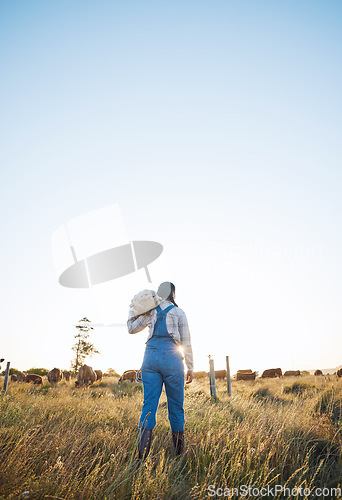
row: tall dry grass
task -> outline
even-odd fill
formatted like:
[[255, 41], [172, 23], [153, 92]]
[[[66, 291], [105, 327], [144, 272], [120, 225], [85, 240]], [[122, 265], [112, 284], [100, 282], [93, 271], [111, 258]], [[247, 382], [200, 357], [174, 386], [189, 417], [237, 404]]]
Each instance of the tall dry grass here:
[[340, 487], [342, 480], [342, 419], [341, 415], [342, 387], [334, 379], [307, 377], [305, 378], [233, 383], [233, 395], [228, 399], [225, 383], [217, 383], [217, 401], [210, 398], [208, 381], [195, 381], [186, 388], [185, 408], [187, 450], [181, 458], [175, 457], [169, 428], [165, 395], [161, 399], [151, 452], [145, 463], [140, 467], [136, 457], [137, 437], [137, 426], [142, 403], [142, 386], [128, 382], [119, 387], [115, 379], [105, 379], [101, 384], [85, 389], [75, 389], [64, 381], [55, 387], [46, 385], [41, 388], [15, 383], [10, 384], [7, 393], [0, 398], [0, 499], [24, 498], [39, 499], [47, 498], [74, 499], [208, 499], [208, 485], [232, 488], [245, 485], [263, 486], [281, 484], [291, 487]]

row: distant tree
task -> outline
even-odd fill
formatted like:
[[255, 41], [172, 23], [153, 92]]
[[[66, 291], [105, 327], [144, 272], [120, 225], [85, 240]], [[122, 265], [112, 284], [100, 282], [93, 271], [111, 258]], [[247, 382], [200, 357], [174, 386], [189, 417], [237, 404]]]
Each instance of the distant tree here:
[[44, 368], [37, 368], [33, 367], [28, 370], [24, 371], [27, 373], [35, 374], [37, 375], [44, 376], [48, 374], [49, 372], [49, 370]]
[[[35, 374], [37, 375], [44, 376], [48, 374], [49, 370], [44, 368], [36, 368], [34, 367], [24, 371], [27, 373]], [[20, 372], [21, 371], [15, 368], [10, 368], [9, 373], [9, 375], [16, 374]], [[0, 375], [4, 376], [5, 374], [5, 370], [3, 370], [0, 374]]]
[[77, 374], [78, 370], [84, 363], [84, 361], [87, 356], [91, 357], [95, 354], [100, 354], [99, 352], [92, 343], [88, 341], [90, 334], [93, 329], [89, 320], [85, 317], [80, 320], [78, 325], [76, 326], [77, 332], [74, 336], [75, 340], [75, 343], [72, 348], [75, 354], [75, 358], [71, 361], [71, 369]]
[[[14, 368], [10, 368], [9, 373], [9, 375], [15, 374], [19, 372], [20, 371]], [[0, 372], [0, 376], [4, 376], [6, 372], [6, 370], [4, 370]]]
[[119, 377], [120, 375], [112, 368], [108, 368], [108, 369], [104, 374], [104, 376], [111, 377]]

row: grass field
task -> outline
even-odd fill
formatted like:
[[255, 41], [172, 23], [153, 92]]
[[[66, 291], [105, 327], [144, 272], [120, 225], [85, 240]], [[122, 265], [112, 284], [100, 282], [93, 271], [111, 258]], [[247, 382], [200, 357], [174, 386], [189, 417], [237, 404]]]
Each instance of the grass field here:
[[[1, 436], [0, 441], [0, 499], [7, 499], [193, 499], [220, 498], [212, 492], [209, 497], [208, 485], [224, 488], [237, 488], [245, 485], [259, 488], [283, 485], [289, 488], [339, 488], [342, 482], [342, 383], [333, 377], [309, 377], [232, 383], [232, 397], [228, 399], [225, 382], [217, 382], [217, 401], [210, 398], [208, 380], [196, 380], [186, 388], [185, 406], [186, 422], [186, 453], [178, 459], [174, 454], [164, 392], [161, 399], [151, 452], [145, 463], [140, 467], [137, 461], [137, 426], [142, 403], [142, 385], [126, 382], [119, 386], [115, 378], [108, 378], [98, 385], [85, 389], [75, 389], [72, 384], [61, 382], [56, 388], [46, 384], [41, 388], [26, 384], [10, 383], [7, 392], [0, 397]], [[294, 495], [284, 496], [280, 494], [263, 498], [316, 498]], [[230, 498], [262, 498], [240, 494]], [[323, 498], [342, 498], [338, 493]]]

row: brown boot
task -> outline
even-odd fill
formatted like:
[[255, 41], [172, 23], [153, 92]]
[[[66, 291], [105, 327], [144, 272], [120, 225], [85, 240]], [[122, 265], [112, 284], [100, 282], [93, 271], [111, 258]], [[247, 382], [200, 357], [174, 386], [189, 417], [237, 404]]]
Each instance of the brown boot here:
[[152, 429], [147, 428], [143, 428], [139, 430], [139, 444], [138, 448], [139, 454], [139, 460], [143, 459], [144, 460], [147, 456], [150, 450], [151, 443], [152, 437]]
[[172, 432], [172, 436], [175, 449], [176, 453], [176, 455], [180, 455], [183, 452], [184, 448], [184, 431], [179, 431], [175, 432]]

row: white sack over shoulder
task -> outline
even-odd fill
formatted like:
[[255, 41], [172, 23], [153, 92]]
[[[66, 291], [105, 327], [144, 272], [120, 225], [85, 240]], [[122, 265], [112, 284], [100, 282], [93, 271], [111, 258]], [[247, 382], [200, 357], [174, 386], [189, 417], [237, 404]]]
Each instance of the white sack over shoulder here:
[[135, 316], [138, 316], [156, 308], [162, 300], [156, 293], [155, 291], [145, 289], [134, 296], [129, 307], [133, 308]]

